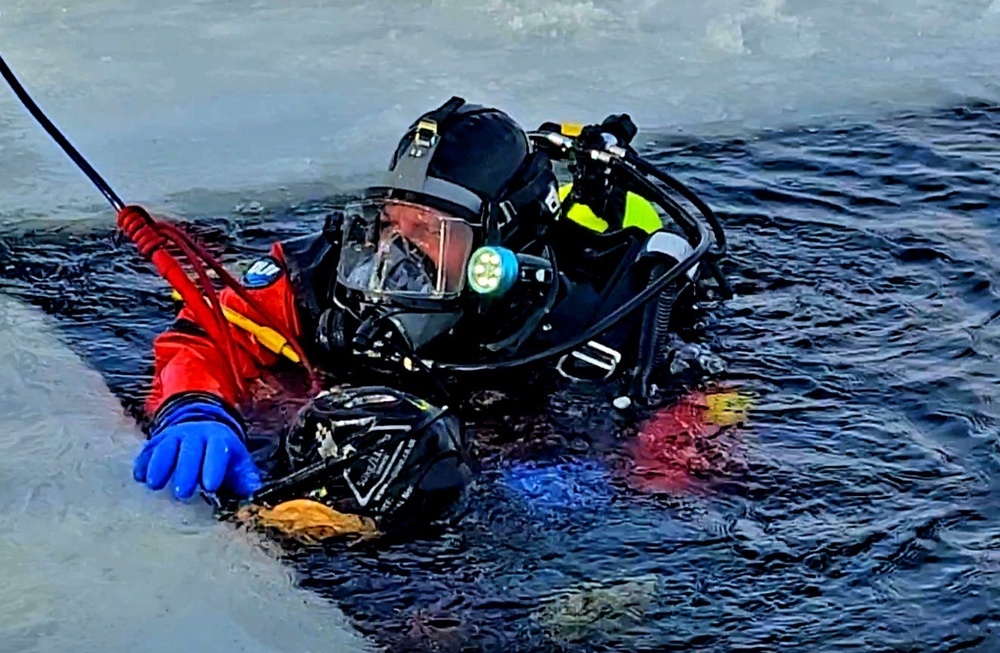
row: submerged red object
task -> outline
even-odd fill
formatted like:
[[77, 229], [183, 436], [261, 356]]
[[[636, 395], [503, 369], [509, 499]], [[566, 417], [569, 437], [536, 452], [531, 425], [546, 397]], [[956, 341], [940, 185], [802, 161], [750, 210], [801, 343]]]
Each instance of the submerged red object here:
[[640, 425], [638, 433], [627, 447], [632, 459], [627, 479], [630, 486], [638, 490], [651, 493], [682, 493], [702, 489], [705, 480], [722, 475], [732, 468], [736, 458], [737, 434], [730, 427], [742, 422], [751, 403], [750, 397], [737, 391], [720, 389], [706, 392], [700, 391], [690, 393], [677, 402], [657, 412]]

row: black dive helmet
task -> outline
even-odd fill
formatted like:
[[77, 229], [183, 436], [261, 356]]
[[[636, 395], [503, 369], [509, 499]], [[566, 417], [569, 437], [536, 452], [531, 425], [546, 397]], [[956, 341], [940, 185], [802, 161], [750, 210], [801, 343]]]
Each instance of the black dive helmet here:
[[[417, 119], [399, 142], [383, 183], [367, 188], [359, 200], [346, 204], [341, 223], [341, 251], [335, 292], [342, 304], [355, 311], [360, 323], [354, 345], [364, 345], [366, 338], [377, 338], [390, 322], [410, 352], [415, 352], [459, 324], [463, 317], [481, 314], [491, 285], [510, 284], [492, 263], [496, 254], [490, 246], [502, 246], [505, 257], [512, 251], [520, 253], [543, 234], [559, 212], [557, 180], [547, 154], [536, 150], [526, 133], [507, 113], [454, 98]], [[469, 262], [474, 253], [484, 258], [485, 266]]]
[[290, 474], [265, 486], [254, 495], [254, 503], [273, 505], [288, 500], [306, 498], [320, 502], [341, 512], [372, 517], [383, 531], [416, 524], [426, 524], [449, 517], [461, 504], [474, 473], [468, 444], [457, 418], [446, 408], [438, 408], [413, 395], [383, 385], [338, 388], [320, 393], [299, 412], [295, 422], [282, 438]]

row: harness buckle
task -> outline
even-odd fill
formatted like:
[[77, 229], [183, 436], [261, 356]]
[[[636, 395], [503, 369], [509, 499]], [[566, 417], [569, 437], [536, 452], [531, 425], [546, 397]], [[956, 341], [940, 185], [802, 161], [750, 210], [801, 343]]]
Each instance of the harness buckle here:
[[504, 201], [499, 204], [499, 212], [497, 226], [501, 228], [505, 227], [514, 221], [516, 212], [510, 201]]
[[[614, 374], [622, 360], [622, 356], [620, 352], [599, 342], [592, 340], [581, 347], [562, 356], [556, 366], [556, 370], [564, 377], [574, 381], [597, 380], [607, 380]], [[595, 371], [599, 370], [595, 376], [586, 375], [587, 370]]]

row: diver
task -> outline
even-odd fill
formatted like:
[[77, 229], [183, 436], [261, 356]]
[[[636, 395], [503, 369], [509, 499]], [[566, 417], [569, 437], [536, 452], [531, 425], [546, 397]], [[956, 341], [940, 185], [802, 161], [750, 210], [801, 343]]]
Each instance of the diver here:
[[[726, 287], [715, 263], [726, 247], [723, 234], [710, 210], [686, 188], [639, 157], [630, 145], [637, 128], [624, 113], [583, 128], [547, 123], [530, 135], [503, 111], [453, 98], [415, 120], [397, 145], [384, 180], [329, 214], [320, 233], [276, 243], [244, 272], [241, 285], [268, 310], [267, 322], [282, 325], [335, 384], [358, 373], [361, 386], [322, 393], [309, 402], [283, 437], [284, 480], [339, 460], [361, 465], [356, 477], [371, 483], [366, 490], [345, 470], [346, 487], [325, 487], [325, 496], [346, 497], [356, 510], [373, 498], [396, 497], [393, 510], [381, 505], [374, 513], [396, 512], [405, 498], [460, 494], [470, 475], [468, 448], [454, 422], [424, 423], [427, 414], [441, 412], [420, 399], [430, 388], [499, 379], [502, 373], [544, 368], [570, 380], [618, 383], [623, 397], [641, 399], [649, 391], [651, 370], [668, 356], [679, 308], [710, 292], [709, 275]], [[135, 460], [134, 479], [157, 491], [172, 483], [173, 496], [186, 500], [197, 490], [244, 499], [270, 488], [248, 444], [245, 416], [255, 402], [283, 401], [281, 392], [294, 392], [295, 360], [285, 343], [264, 339], [234, 320], [232, 349], [224, 349], [199, 327], [189, 306], [183, 306], [171, 328], [154, 339], [154, 382], [144, 407], [151, 421], [150, 437]], [[383, 431], [386, 420], [411, 429], [392, 442], [361, 447], [344, 434], [344, 425], [362, 424], [362, 440]], [[222, 305], [235, 316], [253, 315], [246, 301], [228, 287], [220, 295]], [[672, 188], [706, 218], [697, 219], [664, 189]], [[237, 386], [242, 380], [254, 386], [254, 399], [241, 403]], [[555, 165], [567, 162], [573, 182], [560, 185]], [[401, 405], [418, 408], [395, 423]]]

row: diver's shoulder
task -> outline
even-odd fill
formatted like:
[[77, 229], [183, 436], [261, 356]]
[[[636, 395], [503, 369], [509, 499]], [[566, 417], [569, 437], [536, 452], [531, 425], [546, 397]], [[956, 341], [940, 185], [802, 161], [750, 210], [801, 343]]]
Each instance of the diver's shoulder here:
[[295, 267], [311, 267], [310, 263], [314, 264], [329, 255], [333, 247], [322, 231], [315, 232], [278, 241], [272, 246], [271, 254], [282, 261], [286, 266]]
[[281, 260], [294, 294], [308, 307], [307, 312], [312, 315], [318, 313], [323, 298], [327, 297], [330, 285], [334, 282], [340, 250], [328, 239], [322, 230], [276, 242], [272, 248], [272, 254]]

